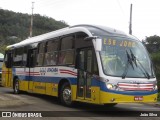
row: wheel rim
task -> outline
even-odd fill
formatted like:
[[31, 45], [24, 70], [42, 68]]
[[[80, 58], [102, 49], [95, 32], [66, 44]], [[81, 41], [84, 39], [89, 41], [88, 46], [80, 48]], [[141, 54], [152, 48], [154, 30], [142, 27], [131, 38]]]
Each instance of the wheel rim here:
[[66, 104], [71, 104], [71, 89], [69, 88], [65, 88], [63, 91], [63, 99]]
[[16, 81], [15, 86], [15, 93], [18, 93], [19, 88], [19, 84], [18, 81]]

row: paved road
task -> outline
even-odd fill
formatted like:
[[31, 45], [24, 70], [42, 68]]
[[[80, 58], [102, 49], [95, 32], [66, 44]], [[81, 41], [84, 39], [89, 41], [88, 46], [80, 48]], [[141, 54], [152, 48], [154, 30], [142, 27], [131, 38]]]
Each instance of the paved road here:
[[[150, 113], [150, 115], [156, 115], [156, 113], [160, 116], [160, 107], [159, 105], [149, 104], [119, 104], [112, 108], [106, 108], [105, 106], [93, 105], [81, 103], [76, 103], [76, 106], [70, 108], [63, 106], [59, 103], [57, 98], [54, 97], [35, 94], [25, 93], [17, 95], [13, 94], [12, 89], [1, 87], [0, 88], [0, 111], [2, 112], [6, 111], [10, 112], [11, 111], [12, 113], [17, 111], [20, 115], [24, 115], [27, 114], [26, 111], [29, 112], [33, 113], [33, 110], [38, 116], [42, 115], [42, 118], [37, 118], [37, 120], [42, 119], [58, 119], [62, 120], [66, 119], [71, 120], [75, 120], [76, 116], [76, 120], [80, 119], [93, 120], [101, 120], [106, 119], [119, 120], [123, 119], [124, 120], [144, 120], [142, 119], [149, 120], [160, 120], [160, 117], [138, 117], [143, 113], [143, 115], [148, 115], [146, 114]], [[23, 119], [15, 116], [19, 114], [15, 114], [13, 115], [17, 118], [11, 118], [17, 120]], [[48, 116], [55, 116], [51, 118]], [[9, 119], [7, 118], [2, 118], [5, 119]], [[27, 119], [31, 119], [29, 118], [24, 118]], [[45, 117], [43, 116], [47, 116], [49, 117]], [[0, 120], [2, 119], [1, 117]]]

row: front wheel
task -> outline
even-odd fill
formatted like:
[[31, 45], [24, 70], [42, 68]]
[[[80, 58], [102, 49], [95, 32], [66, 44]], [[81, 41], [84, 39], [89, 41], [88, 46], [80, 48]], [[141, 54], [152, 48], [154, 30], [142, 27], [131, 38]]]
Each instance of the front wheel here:
[[62, 104], [66, 106], [70, 106], [74, 104], [73, 103], [71, 99], [71, 94], [72, 96], [70, 84], [66, 82], [66, 83], [63, 84], [60, 91], [60, 99]]
[[19, 94], [20, 93], [19, 86], [19, 80], [17, 79], [15, 79], [14, 83], [13, 90], [15, 94]]

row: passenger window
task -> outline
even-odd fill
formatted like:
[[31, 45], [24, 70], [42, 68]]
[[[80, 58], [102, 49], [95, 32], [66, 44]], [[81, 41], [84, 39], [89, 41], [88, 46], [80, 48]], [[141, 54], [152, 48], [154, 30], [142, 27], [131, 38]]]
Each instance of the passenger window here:
[[74, 37], [72, 36], [68, 36], [63, 38], [62, 37], [61, 44], [61, 50], [72, 49], [73, 47], [73, 43]]
[[37, 60], [37, 64], [38, 66], [42, 66], [43, 64], [44, 55], [45, 49], [45, 43], [40, 43], [38, 49]]
[[88, 72], [92, 72], [92, 50], [88, 50], [87, 53], [87, 70]]
[[23, 58], [22, 60], [23, 56], [23, 47], [15, 49], [14, 54], [13, 61], [13, 65], [16, 66], [22, 66], [22, 64]]
[[51, 40], [47, 42], [47, 49], [46, 47], [47, 51], [45, 54], [44, 65], [56, 65], [57, 61], [58, 51], [58, 41], [56, 40]]
[[73, 64], [74, 62], [74, 51], [73, 50], [69, 50], [67, 51], [63, 51], [59, 52], [59, 61], [58, 59], [59, 63], [60, 64]]
[[59, 53], [58, 57], [59, 55], [58, 60], [58, 64], [61, 65], [73, 65], [74, 63], [75, 54], [73, 53], [75, 53], [73, 47], [74, 49], [74, 39], [75, 41], [74, 35], [69, 35], [71, 36], [67, 36], [61, 39], [61, 43], [60, 47], [61, 45]]

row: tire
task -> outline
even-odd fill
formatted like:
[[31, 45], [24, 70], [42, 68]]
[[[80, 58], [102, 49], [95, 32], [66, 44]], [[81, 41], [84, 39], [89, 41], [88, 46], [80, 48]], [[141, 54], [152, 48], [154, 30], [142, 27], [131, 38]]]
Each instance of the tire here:
[[70, 84], [67, 82], [65, 82], [62, 86], [60, 90], [60, 100], [63, 105], [68, 106], [72, 106], [73, 104], [72, 100], [71, 99], [71, 94], [72, 96]]
[[109, 104], [104, 104], [105, 107], [113, 107], [118, 104], [116, 103], [107, 103]]
[[19, 80], [16, 78], [14, 82], [13, 90], [15, 94], [19, 94], [20, 93], [19, 86]]

